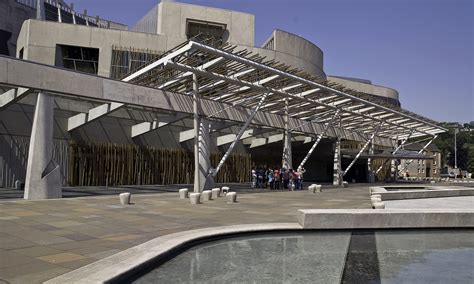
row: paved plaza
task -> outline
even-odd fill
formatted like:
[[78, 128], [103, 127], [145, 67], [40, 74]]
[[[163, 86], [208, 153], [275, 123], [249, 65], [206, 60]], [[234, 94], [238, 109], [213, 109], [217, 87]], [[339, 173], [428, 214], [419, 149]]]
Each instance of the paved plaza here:
[[[189, 199], [179, 200], [177, 192], [167, 192], [164, 188], [160, 193], [150, 194], [133, 194], [131, 206], [121, 206], [117, 196], [98, 196], [36, 201], [29, 201], [16, 199], [0, 201], [0, 279], [8, 283], [37, 283], [52, 278], [149, 240], [164, 235], [181, 231], [207, 227], [240, 224], [284, 222], [297, 222], [297, 209], [304, 208], [370, 208], [370, 201], [368, 197], [368, 186], [362, 185], [348, 188], [328, 188], [321, 193], [311, 194], [306, 191], [280, 191], [239, 189], [238, 204], [227, 204], [224, 197], [196, 206], [190, 205]], [[169, 191], [176, 190], [170, 186]]]

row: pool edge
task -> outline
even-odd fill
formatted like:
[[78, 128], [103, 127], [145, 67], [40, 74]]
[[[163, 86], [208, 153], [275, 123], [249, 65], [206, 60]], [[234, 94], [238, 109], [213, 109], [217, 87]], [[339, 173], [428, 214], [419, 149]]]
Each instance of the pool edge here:
[[146, 263], [167, 255], [171, 251], [178, 248], [183, 245], [201, 239], [224, 236], [231, 234], [291, 230], [303, 230], [302, 226], [296, 223], [277, 223], [251, 224], [215, 227], [197, 229], [179, 232], [158, 237], [139, 245], [130, 248], [80, 268], [43, 282], [47, 284], [66, 283], [106, 283], [122, 277], [127, 273]]

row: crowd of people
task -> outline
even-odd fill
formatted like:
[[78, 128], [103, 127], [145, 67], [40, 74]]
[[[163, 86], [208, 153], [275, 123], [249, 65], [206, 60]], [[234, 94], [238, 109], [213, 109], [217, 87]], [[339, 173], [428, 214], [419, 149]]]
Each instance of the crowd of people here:
[[260, 189], [268, 188], [272, 190], [286, 189], [289, 190], [303, 190], [303, 176], [305, 172], [305, 168], [300, 168], [297, 170], [281, 168], [271, 169], [272, 168], [264, 169], [262, 166], [256, 169], [252, 168], [251, 172], [252, 188], [262, 188]]

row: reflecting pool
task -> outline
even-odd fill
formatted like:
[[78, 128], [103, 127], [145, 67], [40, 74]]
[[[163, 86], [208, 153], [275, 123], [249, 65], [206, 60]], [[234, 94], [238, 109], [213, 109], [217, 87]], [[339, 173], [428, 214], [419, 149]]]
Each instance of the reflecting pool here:
[[135, 283], [261, 283], [474, 283], [474, 230], [381, 230], [375, 231], [361, 230], [359, 231], [316, 231], [292, 233], [279, 233], [238, 236], [205, 243], [194, 246], [134, 280]]

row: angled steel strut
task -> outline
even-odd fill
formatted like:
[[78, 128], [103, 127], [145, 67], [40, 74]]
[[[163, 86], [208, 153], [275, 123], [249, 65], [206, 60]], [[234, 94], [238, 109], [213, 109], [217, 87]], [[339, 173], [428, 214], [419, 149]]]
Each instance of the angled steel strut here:
[[254, 109], [249, 117], [241, 128], [238, 134], [233, 141], [224, 155], [215, 169], [210, 169], [208, 175], [213, 175], [211, 176], [215, 177], [231, 153], [233, 149], [244, 133], [260, 108], [265, 100], [269, 93], [264, 93], [264, 94], [257, 105]]
[[362, 153], [373, 140], [375, 136], [380, 129], [384, 123], [383, 120], [376, 128], [370, 137], [358, 153], [353, 160], [349, 165], [344, 171], [343, 175], [344, 177], [358, 159]]
[[334, 114], [329, 122], [327, 122], [322, 132], [319, 134], [317, 139], [308, 152], [298, 167], [298, 170], [300, 170], [304, 165], [307, 161], [323, 137], [326, 133], [329, 128], [329, 127], [334, 120], [338, 115], [339, 114], [339, 110], [337, 110]]

